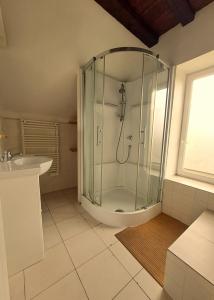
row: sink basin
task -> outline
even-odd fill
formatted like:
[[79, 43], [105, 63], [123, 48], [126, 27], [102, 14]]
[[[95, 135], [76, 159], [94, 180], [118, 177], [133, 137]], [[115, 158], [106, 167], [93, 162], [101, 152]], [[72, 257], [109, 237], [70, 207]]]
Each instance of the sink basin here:
[[32, 166], [39, 165], [40, 168], [39, 175], [41, 175], [47, 172], [50, 168], [52, 164], [53, 161], [54, 160], [48, 157], [42, 156], [24, 156], [14, 159], [13, 162], [18, 166], [26, 166], [28, 167], [32, 165]]

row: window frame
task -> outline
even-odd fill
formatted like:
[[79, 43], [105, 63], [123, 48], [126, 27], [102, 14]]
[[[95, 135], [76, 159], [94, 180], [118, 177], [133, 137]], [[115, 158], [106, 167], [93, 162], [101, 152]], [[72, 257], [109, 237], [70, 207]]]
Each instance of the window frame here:
[[214, 76], [214, 66], [208, 68], [192, 73], [186, 75], [185, 84], [184, 98], [183, 113], [181, 125], [181, 131], [179, 144], [179, 148], [177, 166], [177, 175], [204, 182], [214, 184], [214, 174], [206, 173], [204, 172], [185, 169], [183, 165], [184, 163], [186, 144], [188, 128], [188, 123], [190, 115], [190, 111], [193, 81], [196, 79], [202, 78], [213, 74]]

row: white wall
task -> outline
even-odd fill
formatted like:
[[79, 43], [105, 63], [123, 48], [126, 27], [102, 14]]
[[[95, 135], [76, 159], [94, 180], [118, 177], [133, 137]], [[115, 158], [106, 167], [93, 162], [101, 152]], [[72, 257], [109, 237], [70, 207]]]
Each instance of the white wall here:
[[2, 128], [3, 132], [7, 135], [7, 138], [2, 140], [1, 142], [2, 142], [3, 149], [6, 150], [10, 151], [15, 154], [16, 153], [21, 153], [22, 151], [21, 131], [20, 120], [10, 119], [2, 119]]
[[42, 193], [47, 193], [53, 191], [76, 187], [77, 185], [77, 152], [70, 151], [71, 148], [76, 148], [76, 136], [77, 132], [76, 129], [76, 125], [64, 124], [60, 124], [59, 128], [60, 132], [60, 150], [59, 148], [60, 156], [60, 170], [59, 175], [53, 176], [48, 175], [50, 174], [45, 174], [40, 177], [40, 184]]
[[180, 182], [166, 179], [164, 182], [163, 199], [163, 212], [175, 218], [188, 225], [190, 225], [203, 211], [207, 209], [214, 210], [214, 187], [210, 187], [210, 185], [202, 184], [204, 183], [199, 184], [195, 183], [195, 181], [180, 179]]
[[[146, 47], [141, 42], [105, 11], [94, 0], [63, 0], [59, 2], [36, 0], [31, 1], [25, 0], [15, 1], [0, 0], [7, 38], [8, 46], [0, 51], [0, 106], [5, 109], [20, 112], [49, 115], [53, 117], [64, 117], [68, 118], [76, 116], [76, 75], [79, 67], [96, 54], [113, 47], [124, 46], [133, 46]], [[213, 49], [214, 49], [214, 4], [213, 2], [196, 14], [195, 20], [184, 27], [179, 25], [162, 36], [158, 44], [151, 49], [160, 54], [161, 59], [165, 60], [172, 64], [180, 63]]]
[[103, 9], [93, 0], [63, 0], [59, 1], [45, 0], [34, 0], [30, 1], [26, 0], [12, 1], [0, 0], [8, 44], [6, 48], [0, 50], [0, 105], [5, 109], [20, 112], [41, 114], [59, 117], [71, 118], [76, 116], [76, 85], [78, 68], [94, 56], [107, 49], [120, 46], [142, 46], [141, 42]]
[[[66, 124], [60, 124], [60, 171], [59, 175], [55, 176], [50, 176], [49, 174], [45, 174], [40, 177], [41, 192], [45, 193], [53, 191], [58, 190], [75, 187], [77, 186], [77, 152], [71, 152], [69, 148], [76, 148], [76, 143], [77, 136], [76, 125]], [[13, 153], [18, 153], [22, 152], [20, 121], [11, 119], [6, 119], [2, 118], [2, 128], [8, 137], [2, 141], [3, 149], [10, 151]]]
[[[93, 0], [62, 0], [58, 2], [37, 0], [30, 1], [26, 0], [12, 1], [0, 0], [8, 43], [7, 47], [0, 50], [0, 105], [5, 109], [28, 113], [32, 113], [65, 117], [74, 117], [76, 113], [76, 76], [79, 66], [85, 64], [90, 58], [107, 49], [122, 46], [132, 46], [145, 47], [145, 45], [113, 18]], [[211, 3], [196, 14], [194, 21], [183, 27], [179, 25], [160, 37], [159, 43], [151, 49], [159, 53], [161, 58], [172, 64], [180, 63], [213, 49], [214, 45], [213, 37], [214, 33], [214, 3]]]
[[183, 27], [182, 25], [178, 25], [160, 37], [159, 43], [152, 48], [152, 50], [159, 54], [162, 59], [173, 65], [179, 64], [203, 54], [213, 50], [214, 48], [214, 39], [212, 38], [214, 35], [214, 1], [195, 14], [195, 18], [192, 22]]

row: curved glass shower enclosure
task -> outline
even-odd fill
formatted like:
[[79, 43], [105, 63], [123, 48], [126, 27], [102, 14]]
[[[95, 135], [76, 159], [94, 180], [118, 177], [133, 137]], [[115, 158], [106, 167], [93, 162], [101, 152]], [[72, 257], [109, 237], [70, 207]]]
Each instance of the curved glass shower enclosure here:
[[164, 163], [164, 153], [167, 107], [169, 68], [148, 50], [137, 48], [118, 48], [107, 51], [93, 59], [83, 67], [83, 153], [83, 195], [94, 204], [115, 212], [131, 212], [146, 208], [160, 201]]

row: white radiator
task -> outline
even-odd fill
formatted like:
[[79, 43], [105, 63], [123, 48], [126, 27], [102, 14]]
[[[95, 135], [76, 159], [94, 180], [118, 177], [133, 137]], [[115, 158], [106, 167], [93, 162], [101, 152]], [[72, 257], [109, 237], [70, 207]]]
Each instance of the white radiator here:
[[60, 156], [59, 153], [59, 124], [57, 123], [45, 121], [21, 120], [22, 142], [23, 154], [27, 154], [47, 156], [53, 158], [53, 162], [51, 167], [48, 172], [51, 175], [58, 175], [59, 173]]

